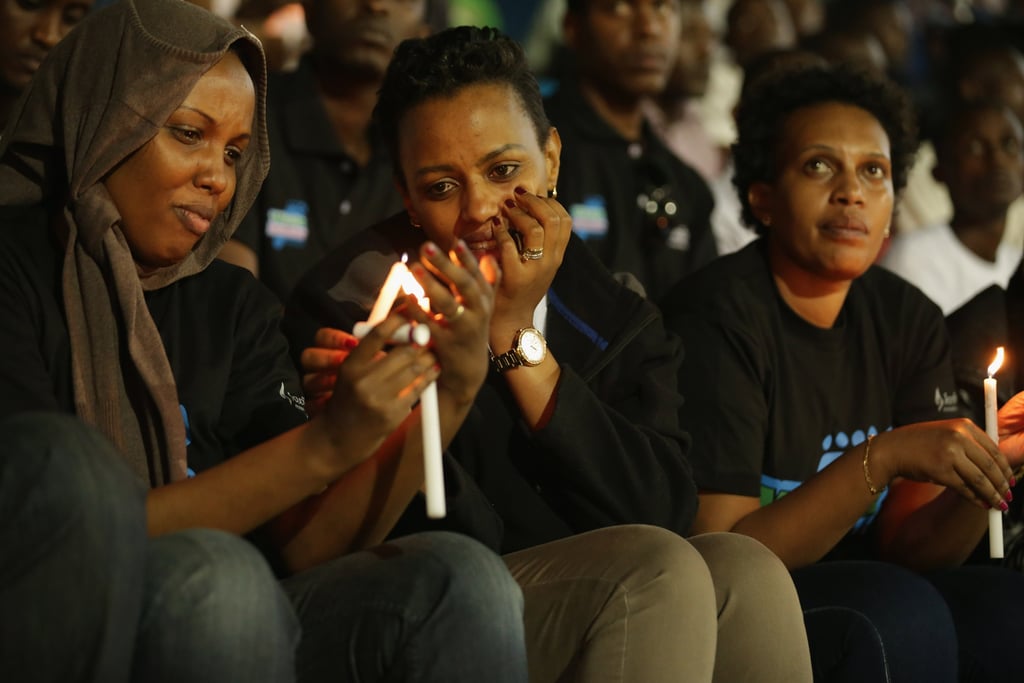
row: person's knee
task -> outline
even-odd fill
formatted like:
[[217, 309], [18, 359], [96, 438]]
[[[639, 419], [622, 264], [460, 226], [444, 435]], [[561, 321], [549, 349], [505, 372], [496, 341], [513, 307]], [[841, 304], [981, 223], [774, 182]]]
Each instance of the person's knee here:
[[[689, 539], [707, 563], [717, 589], [727, 603], [729, 599], [753, 598], [793, 605], [794, 610], [799, 609], [796, 592], [788, 570], [778, 557], [764, 545], [751, 537], [734, 533], [707, 533]], [[720, 604], [720, 610], [728, 607]]]
[[251, 544], [239, 537], [229, 533], [205, 529], [195, 529], [156, 539], [148, 559], [147, 586], [147, 603], [144, 627], [169, 623], [188, 628], [198, 637], [197, 630], [206, 631], [201, 638], [210, 642], [226, 638], [237, 644], [248, 632], [258, 641], [262, 629], [295, 629], [295, 621], [282, 591], [267, 562]]
[[694, 546], [681, 536], [663, 528], [645, 525], [622, 525], [601, 529], [588, 535], [598, 544], [607, 563], [606, 574], [617, 580], [625, 593], [636, 596], [642, 593], [657, 594], [665, 603], [686, 604], [689, 611], [705, 601], [713, 612], [713, 583], [707, 564]]
[[522, 592], [499, 556], [478, 542], [464, 535], [448, 532], [429, 532], [408, 538], [429, 557], [431, 566], [439, 585], [444, 585], [448, 601], [457, 604], [456, 609], [478, 612], [485, 620], [487, 611], [521, 615], [523, 607]]
[[18, 573], [20, 567], [33, 565], [39, 558], [69, 542], [76, 543], [85, 550], [92, 548], [101, 555], [114, 553], [118, 544], [138, 545], [145, 535], [144, 487], [117, 455], [109, 441], [75, 417], [54, 413], [24, 413], [5, 418], [0, 425], [6, 441], [4, 457], [0, 461], [0, 516], [7, 520], [16, 538], [12, 539], [0, 532], [0, 536], [8, 547], [19, 539], [32, 539], [31, 547], [7, 557], [8, 571]]

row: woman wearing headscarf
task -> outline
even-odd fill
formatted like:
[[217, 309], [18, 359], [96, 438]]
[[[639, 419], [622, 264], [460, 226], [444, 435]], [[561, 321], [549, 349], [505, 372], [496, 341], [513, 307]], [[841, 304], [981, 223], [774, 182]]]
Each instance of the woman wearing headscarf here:
[[[247, 32], [179, 0], [124, 1], [92, 15], [50, 54], [15, 110], [0, 149], [0, 411], [7, 446], [0, 462], [0, 605], [0, 657], [6, 674], [17, 680], [294, 680], [337, 680], [525, 681], [520, 593], [498, 558], [473, 540], [450, 534], [421, 534], [350, 555], [379, 543], [422, 482], [415, 400], [438, 375], [434, 353], [411, 345], [383, 353], [385, 340], [406, 318], [396, 311], [349, 354], [336, 377], [336, 395], [321, 416], [307, 421], [300, 390], [280, 334], [273, 297], [244, 272], [213, 260], [252, 202], [269, 164], [264, 118], [265, 68], [261, 45]], [[489, 320], [493, 283], [470, 257], [452, 262], [434, 249], [426, 257], [452, 293], [434, 293], [439, 305], [462, 306], [459, 321], [439, 322], [409, 311], [422, 324], [445, 327], [467, 348], [487, 344], [473, 329]], [[464, 418], [462, 395], [476, 392], [487, 366], [466, 361], [437, 387], [444, 436]], [[276, 582], [266, 562], [239, 534], [260, 545], [283, 580]]]

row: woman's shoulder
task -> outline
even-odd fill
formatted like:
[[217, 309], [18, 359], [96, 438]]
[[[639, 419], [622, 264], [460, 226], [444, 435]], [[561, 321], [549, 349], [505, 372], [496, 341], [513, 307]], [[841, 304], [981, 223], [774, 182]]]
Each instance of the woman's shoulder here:
[[760, 240], [755, 240], [740, 250], [717, 258], [677, 283], [660, 302], [667, 318], [678, 314], [695, 313], [706, 316], [721, 313], [755, 310], [761, 308], [773, 308], [775, 304], [775, 289]]

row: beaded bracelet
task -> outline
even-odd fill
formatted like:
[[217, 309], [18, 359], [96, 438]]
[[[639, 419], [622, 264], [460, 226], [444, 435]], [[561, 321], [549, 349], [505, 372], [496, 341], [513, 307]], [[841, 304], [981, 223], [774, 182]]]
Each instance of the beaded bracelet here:
[[875, 486], [872, 481], [869, 470], [869, 460], [871, 444], [876, 435], [874, 434], [868, 436], [866, 443], [865, 452], [863, 460], [863, 467], [864, 477], [870, 492], [873, 496], [878, 494], [879, 490]]

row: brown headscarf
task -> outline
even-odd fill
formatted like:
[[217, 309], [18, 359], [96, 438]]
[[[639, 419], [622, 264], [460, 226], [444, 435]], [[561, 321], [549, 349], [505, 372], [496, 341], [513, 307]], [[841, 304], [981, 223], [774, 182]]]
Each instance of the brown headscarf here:
[[[185, 431], [173, 375], [158, 331], [145, 302], [144, 291], [158, 289], [206, 268], [250, 208], [270, 165], [265, 120], [266, 69], [261, 45], [251, 33], [183, 0], [122, 0], [89, 16], [50, 52], [14, 112], [0, 144], [0, 205], [45, 205], [52, 213], [63, 211], [66, 247], [63, 271], [63, 297], [72, 350], [73, 385], [77, 415], [109, 436], [141, 478], [154, 487], [186, 477]], [[257, 99], [252, 141], [236, 167], [237, 189], [233, 200], [186, 259], [141, 277], [120, 227], [121, 218], [102, 181], [121, 162], [153, 138], [207, 70], [217, 63], [231, 48], [238, 52], [254, 82]]]

